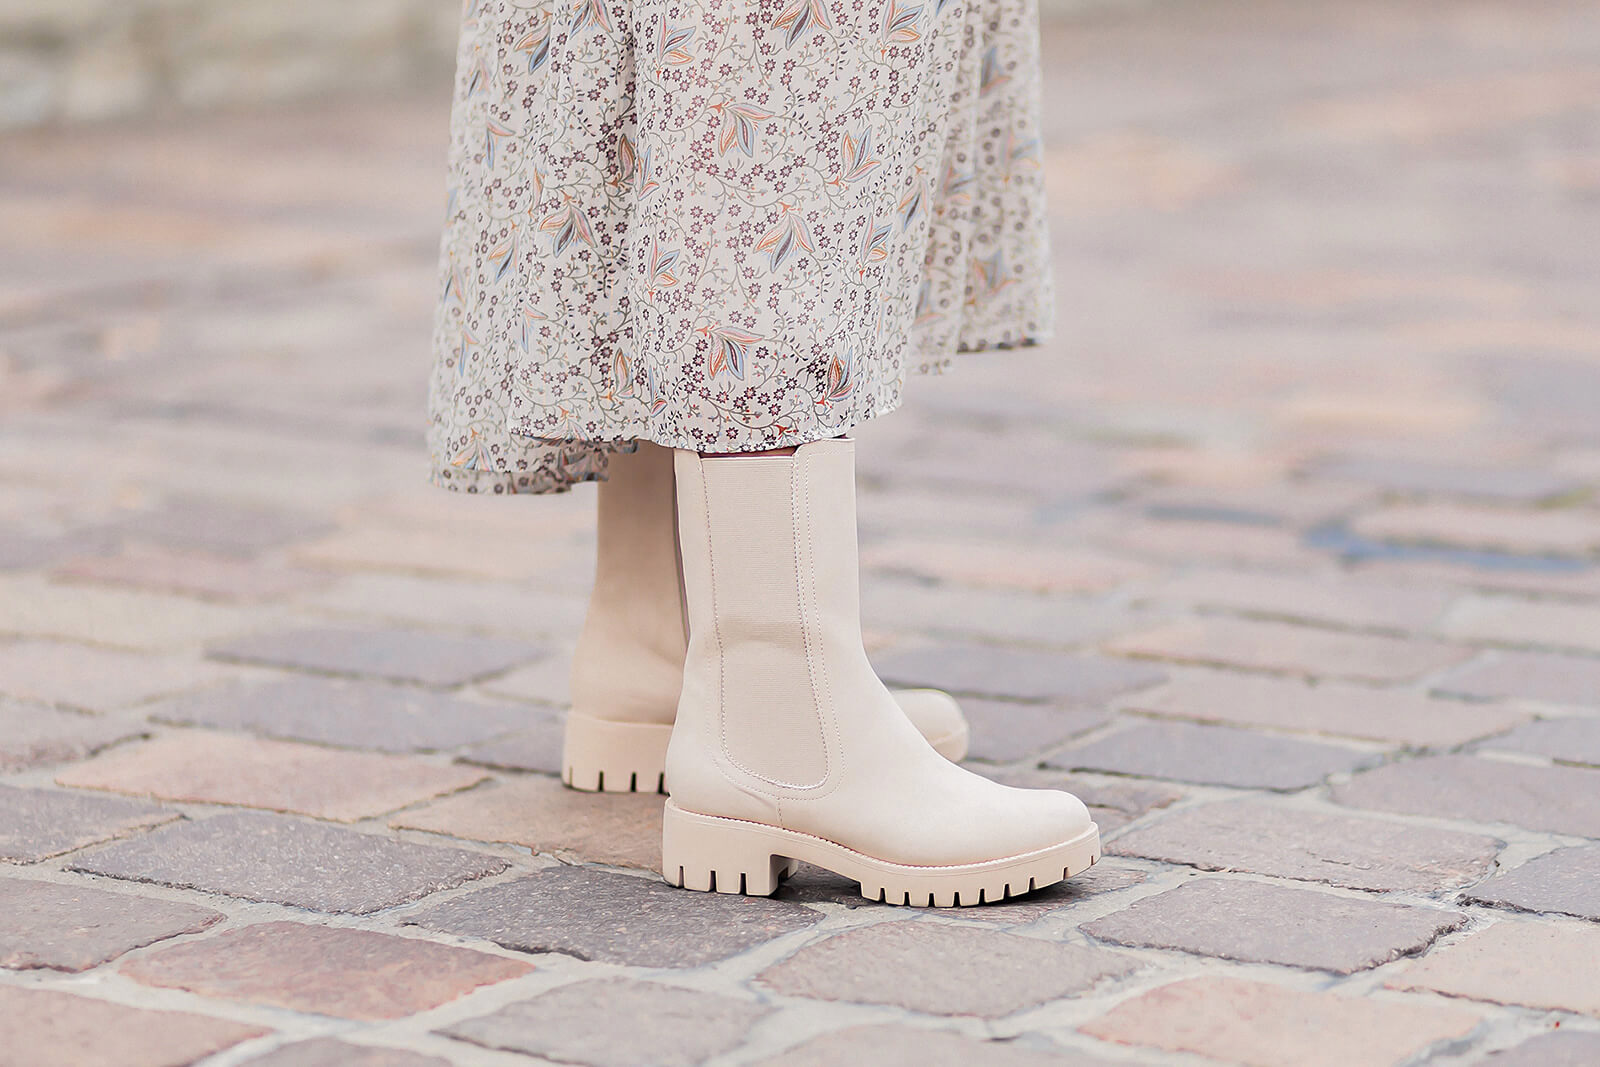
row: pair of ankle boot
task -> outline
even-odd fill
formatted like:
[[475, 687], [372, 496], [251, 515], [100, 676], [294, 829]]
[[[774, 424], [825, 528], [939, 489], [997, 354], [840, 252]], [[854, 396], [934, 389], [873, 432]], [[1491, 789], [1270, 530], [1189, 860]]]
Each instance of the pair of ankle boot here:
[[1089, 867], [1100, 855], [1098, 831], [1081, 802], [1066, 792], [1005, 787], [955, 765], [966, 751], [967, 726], [954, 699], [935, 690], [888, 691], [867, 660], [860, 628], [853, 441], [829, 440], [800, 446], [793, 454], [710, 458], [642, 443], [637, 453], [616, 457], [600, 493], [598, 563], [594, 592], [573, 664], [572, 699], [563, 752], [563, 779], [575, 789], [669, 791], [664, 817], [662, 874], [671, 883], [692, 889], [768, 894], [802, 859], [854, 879], [868, 898], [901, 904], [946, 906], [996, 901], [1059, 881]]

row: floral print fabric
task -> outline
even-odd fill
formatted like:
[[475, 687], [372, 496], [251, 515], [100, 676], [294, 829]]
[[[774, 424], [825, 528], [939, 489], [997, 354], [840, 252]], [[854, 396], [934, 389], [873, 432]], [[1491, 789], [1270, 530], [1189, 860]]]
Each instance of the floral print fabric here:
[[830, 437], [897, 406], [906, 372], [942, 369], [953, 353], [1028, 343], [1049, 335], [1053, 310], [1040, 160], [1037, 0], [467, 0], [460, 40], [430, 404], [430, 444], [435, 481], [465, 491], [552, 491], [604, 475], [607, 454], [639, 440], [704, 451], [755, 451]]

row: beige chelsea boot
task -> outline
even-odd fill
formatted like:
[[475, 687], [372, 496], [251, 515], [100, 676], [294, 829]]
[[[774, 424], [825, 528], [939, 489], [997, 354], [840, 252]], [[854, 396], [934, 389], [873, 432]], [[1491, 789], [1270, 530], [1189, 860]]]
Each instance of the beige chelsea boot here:
[[864, 897], [896, 904], [943, 906], [999, 901], [1087, 870], [1100, 856], [1099, 832], [1082, 802], [1067, 792], [1013, 788], [992, 782], [941, 757], [900, 711], [868, 661], [861, 638], [852, 440], [827, 440], [801, 446], [791, 456], [703, 457], [685, 450], [675, 454], [682, 565], [689, 619], [689, 644], [678, 714], [667, 757], [662, 869], [668, 882], [690, 889], [769, 894], [801, 859], [859, 881]]
[[[672, 449], [641, 441], [636, 452], [611, 456], [608, 480], [599, 485], [597, 567], [593, 593], [572, 663], [571, 686], [572, 706], [566, 719], [561, 775], [568, 786], [585, 791], [662, 791], [665, 758], [679, 699], [688, 640], [677, 539]], [[944, 692], [923, 688], [894, 694], [906, 715], [944, 757], [958, 762], [967, 752], [968, 726], [956, 702]]]

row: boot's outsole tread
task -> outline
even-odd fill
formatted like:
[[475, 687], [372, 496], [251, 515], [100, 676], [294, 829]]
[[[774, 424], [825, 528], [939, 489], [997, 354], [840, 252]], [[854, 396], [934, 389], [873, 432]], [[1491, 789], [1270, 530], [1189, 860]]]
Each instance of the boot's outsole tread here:
[[858, 881], [863, 897], [887, 904], [918, 907], [968, 907], [1010, 899], [1013, 887], [1026, 874], [1029, 893], [1088, 870], [1101, 856], [1098, 828], [1093, 823], [1072, 838], [1029, 852], [966, 864], [931, 866], [900, 864], [877, 859], [821, 837], [755, 822], [686, 811], [669, 800], [664, 809], [662, 871], [677, 870], [677, 877], [664, 879], [684, 889], [769, 896], [800, 860]]

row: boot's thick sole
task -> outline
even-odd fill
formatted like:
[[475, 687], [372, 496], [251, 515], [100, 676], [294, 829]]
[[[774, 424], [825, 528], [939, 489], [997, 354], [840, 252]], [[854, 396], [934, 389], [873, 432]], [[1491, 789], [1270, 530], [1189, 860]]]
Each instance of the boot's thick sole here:
[[[664, 777], [666, 755], [673, 724], [618, 722], [569, 713], [563, 737], [562, 781], [573, 789], [591, 792], [666, 792]], [[939, 737], [929, 738], [930, 744], [949, 760], [959, 760], [967, 751], [968, 733], [964, 728]]]
[[666, 750], [671, 734], [671, 724], [637, 723], [606, 720], [569, 712], [565, 727], [562, 763], [562, 780], [568, 786], [579, 791], [665, 793], [664, 771]]
[[992, 903], [1048, 886], [1089, 869], [1102, 855], [1098, 831], [1094, 823], [1073, 839], [1026, 853], [970, 864], [950, 866], [913, 866], [879, 860], [822, 838], [759, 823], [689, 812], [669, 800], [664, 807], [663, 876], [667, 882], [682, 888], [731, 894], [770, 895], [793, 869], [795, 860], [807, 862], [859, 882], [862, 895], [870, 900], [905, 906], [948, 907]]

